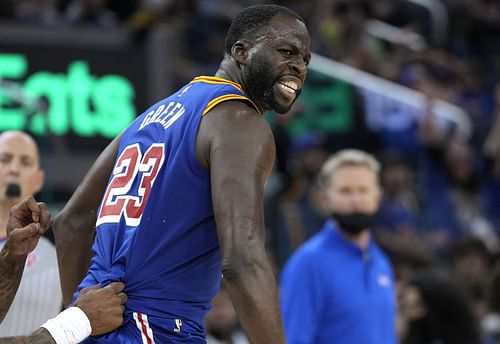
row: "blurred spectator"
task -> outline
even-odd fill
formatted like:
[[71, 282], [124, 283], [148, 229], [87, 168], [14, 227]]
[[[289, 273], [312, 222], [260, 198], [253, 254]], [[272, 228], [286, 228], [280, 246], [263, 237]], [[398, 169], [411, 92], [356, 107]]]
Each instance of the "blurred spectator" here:
[[480, 344], [480, 336], [473, 310], [465, 292], [445, 272], [433, 270], [424, 270], [415, 274], [410, 282], [402, 285], [398, 293], [399, 307], [398, 317], [400, 317], [401, 329], [401, 344], [409, 344], [437, 343], [444, 344]]
[[223, 19], [229, 21], [239, 12], [240, 12], [242, 8], [259, 3], [263, 3], [261, 1], [249, 0], [196, 0], [199, 15], [203, 17], [207, 17]]
[[68, 5], [63, 15], [65, 22], [71, 25], [93, 25], [105, 28], [111, 28], [119, 26], [119, 20], [115, 13], [108, 9], [107, 6], [108, 0], [72, 0]]
[[500, 261], [498, 261], [492, 270], [490, 275], [487, 293], [488, 297], [488, 313], [483, 318], [481, 324], [482, 333], [486, 339], [484, 344], [496, 344], [500, 343], [500, 272]]
[[431, 42], [433, 41], [432, 32], [433, 27], [432, 22], [432, 16], [425, 7], [415, 2], [409, 1], [377, 0], [373, 1], [370, 1], [372, 12], [372, 16], [387, 23], [400, 28], [405, 31], [409, 31], [417, 33], [425, 37], [427, 41]]
[[54, 26], [60, 24], [60, 15], [57, 8], [57, 0], [27, 0], [23, 1], [18, 1], [14, 10], [14, 14], [17, 20], [22, 23], [33, 25]]
[[138, 38], [142, 38], [142, 36], [152, 30], [158, 25], [162, 23], [168, 23], [172, 29], [184, 29], [184, 24], [189, 25], [193, 20], [196, 15], [196, 0], [141, 0], [137, 6], [137, 7], [129, 17], [127, 17], [127, 25]]
[[307, 239], [319, 231], [324, 223], [325, 214], [321, 204], [321, 197], [316, 180], [317, 175], [328, 156], [329, 152], [325, 144], [324, 137], [318, 135], [310, 134], [291, 140], [288, 154], [293, 157], [288, 157], [287, 172], [290, 176], [287, 188], [280, 193], [271, 197], [266, 200], [266, 223], [268, 227], [269, 244], [274, 254], [277, 266], [281, 268], [292, 252]]
[[324, 9], [324, 0], [278, 0], [273, 2], [292, 9], [298, 13], [304, 18], [306, 22], [308, 27], [311, 27], [317, 15], [316, 11], [319, 10]]
[[491, 221], [486, 217], [485, 206], [481, 199], [484, 191], [484, 185], [487, 180], [481, 173], [477, 159], [474, 155], [471, 147], [463, 137], [458, 135], [454, 135], [447, 138], [441, 143], [428, 145], [424, 153], [421, 167], [422, 171], [424, 215], [427, 228], [431, 233], [433, 238], [428, 242], [438, 249], [442, 249], [449, 245], [452, 241], [463, 235], [470, 235], [483, 238], [491, 250], [498, 250], [498, 238], [495, 232]]
[[489, 132], [482, 148], [485, 159], [485, 167], [488, 171], [489, 177], [486, 181], [483, 196], [483, 203], [485, 207], [485, 213], [492, 222], [496, 232], [500, 235], [500, 152], [500, 82], [498, 82], [494, 90], [495, 108], [495, 114]]
[[[492, 63], [491, 58], [496, 54], [500, 53], [500, 43], [498, 39], [500, 32], [500, 7], [497, 0], [463, 0], [461, 4], [463, 11], [466, 15], [460, 18], [467, 26], [464, 33], [465, 45], [465, 50], [468, 54], [472, 54], [483, 57], [485, 63]], [[458, 17], [456, 24], [459, 25]]]
[[382, 167], [381, 176], [381, 184], [383, 193], [382, 202], [377, 215], [373, 228], [378, 239], [387, 240], [398, 240], [401, 236], [414, 237], [418, 234], [419, 225], [417, 221], [419, 210], [418, 198], [414, 190], [415, 178], [413, 170], [404, 157], [396, 151], [386, 151], [381, 156]]
[[[108, 8], [115, 13], [121, 22], [126, 22], [130, 17], [139, 7], [143, 1], [134, 1], [112, 0], [108, 0]], [[64, 0], [68, 2], [72, 0]]]
[[318, 12], [319, 17], [317, 18], [318, 34], [316, 44], [318, 50], [330, 57], [357, 68], [371, 72], [376, 72], [376, 66], [374, 62], [377, 60], [375, 56], [375, 50], [367, 36], [365, 30], [365, 23], [369, 15], [370, 8], [367, 2], [358, 0], [354, 1], [348, 0], [339, 0], [335, 1], [322, 1], [323, 6], [319, 7], [321, 12]]
[[491, 160], [492, 164], [492, 172], [496, 177], [500, 177], [500, 82], [498, 82], [494, 88], [493, 95], [495, 103], [494, 118], [490, 127], [490, 130], [484, 142], [483, 151], [486, 158]]
[[239, 325], [234, 308], [223, 283], [218, 293], [212, 301], [212, 309], [207, 314], [205, 318], [205, 322], [207, 337], [207, 344], [249, 344], [248, 340]]
[[484, 74], [490, 72], [482, 66], [480, 59], [467, 61], [469, 63], [460, 63], [458, 73], [458, 87], [457, 104], [461, 106], [468, 113], [473, 124], [473, 129], [471, 141], [474, 151], [476, 155], [481, 153], [481, 149], [493, 122], [495, 113], [495, 101]]
[[389, 256], [396, 278], [398, 284], [402, 284], [406, 283], [412, 279], [416, 272], [432, 267], [436, 264], [435, 258], [428, 248], [419, 241], [416, 240], [412, 242], [408, 241], [386, 248], [385, 251]]
[[483, 67], [480, 59], [470, 59], [463, 61], [443, 50], [430, 49], [415, 56], [414, 60], [406, 66], [401, 75], [401, 81], [407, 85], [420, 91], [432, 98], [436, 98], [454, 103], [460, 106], [468, 113], [473, 124], [471, 142], [475, 151], [479, 151], [493, 118], [494, 108], [494, 101], [484, 77], [488, 70]]
[[450, 252], [450, 259], [451, 272], [456, 279], [468, 294], [473, 303], [475, 313], [478, 319], [484, 316], [486, 311], [486, 288], [488, 279], [488, 275], [490, 271], [493, 258], [483, 241], [477, 238], [463, 237], [453, 245]]

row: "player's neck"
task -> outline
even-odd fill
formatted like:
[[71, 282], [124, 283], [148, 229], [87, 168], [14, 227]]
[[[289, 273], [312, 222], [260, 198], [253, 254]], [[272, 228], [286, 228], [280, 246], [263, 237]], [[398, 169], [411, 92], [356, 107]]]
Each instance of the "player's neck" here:
[[215, 74], [215, 76], [228, 80], [242, 84], [241, 83], [241, 71], [236, 62], [231, 58], [226, 56], [222, 61], [220, 64], [219, 68]]
[[219, 68], [214, 76], [228, 80], [239, 83], [242, 87], [244, 92], [254, 103], [258, 107], [260, 114], [264, 113], [264, 108], [257, 102], [246, 92], [245, 87], [242, 81], [241, 74], [241, 69], [237, 62], [230, 56], [226, 55], [220, 64]]

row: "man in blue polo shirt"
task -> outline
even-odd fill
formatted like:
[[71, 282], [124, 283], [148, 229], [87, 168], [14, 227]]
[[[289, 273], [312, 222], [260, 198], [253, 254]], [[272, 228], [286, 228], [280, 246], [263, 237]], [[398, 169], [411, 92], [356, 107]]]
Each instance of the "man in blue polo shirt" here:
[[331, 219], [326, 222], [322, 230], [299, 248], [285, 265], [281, 281], [281, 303], [286, 335], [289, 344], [325, 343], [348, 344], [391, 344], [397, 342], [395, 326], [396, 313], [394, 281], [393, 273], [386, 257], [370, 236], [369, 227], [379, 206], [381, 194], [378, 181], [379, 164], [370, 154], [357, 150], [343, 150], [328, 159], [322, 169], [320, 177], [327, 207], [331, 212]]

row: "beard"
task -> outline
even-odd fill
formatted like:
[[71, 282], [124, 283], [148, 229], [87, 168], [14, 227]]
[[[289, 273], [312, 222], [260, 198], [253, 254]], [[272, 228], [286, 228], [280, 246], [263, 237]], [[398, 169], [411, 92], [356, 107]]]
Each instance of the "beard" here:
[[[285, 113], [289, 111], [293, 102], [289, 104], [280, 104], [277, 100], [274, 89], [278, 77], [273, 70], [272, 65], [266, 58], [261, 55], [255, 55], [251, 61], [246, 66], [242, 72], [243, 83], [248, 97], [253, 101], [261, 106], [265, 110], [272, 110], [278, 113]], [[298, 97], [299, 93], [297, 93], [296, 98]]]

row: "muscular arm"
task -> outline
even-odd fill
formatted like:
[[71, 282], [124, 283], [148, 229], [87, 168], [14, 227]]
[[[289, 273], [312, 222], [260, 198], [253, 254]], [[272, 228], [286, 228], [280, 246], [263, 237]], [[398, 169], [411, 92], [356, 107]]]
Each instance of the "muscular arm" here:
[[0, 253], [0, 323], [4, 319], [11, 305], [16, 293], [23, 273], [26, 257], [11, 262], [6, 259], [7, 250], [3, 249]]
[[279, 310], [277, 287], [274, 276], [266, 255], [263, 207], [263, 193], [264, 185], [273, 165], [275, 152], [274, 140], [269, 125], [256, 113], [241, 103], [229, 102], [215, 109], [203, 119], [198, 136], [198, 148], [209, 167], [211, 175], [213, 205], [222, 255], [222, 266], [223, 278], [239, 319], [252, 343], [285, 343], [282, 322]]
[[7, 240], [0, 253], [0, 323], [2, 322], [8, 311], [18, 289], [28, 254], [33, 251], [38, 243], [40, 237], [49, 227], [51, 222], [51, 218], [46, 206], [44, 203], [37, 203], [31, 196], [13, 207], [10, 211], [6, 226]]
[[63, 209], [55, 218], [53, 227], [55, 238], [64, 305], [68, 305], [78, 285], [85, 275], [89, 266], [92, 255], [91, 247], [94, 240], [96, 216], [97, 211], [114, 164], [121, 136], [117, 136], [101, 154], [91, 168], [77, 189]]
[[[92, 331], [90, 335], [99, 335], [110, 332], [123, 324], [123, 317], [124, 305], [127, 300], [127, 296], [123, 292], [124, 284], [120, 282], [114, 282], [101, 289], [98, 285], [82, 289], [76, 302], [76, 306], [80, 308], [86, 315], [90, 322]], [[41, 327], [28, 336], [21, 336], [5, 338], [0, 338], [0, 344], [32, 343], [45, 344], [52, 344], [56, 342], [46, 328]]]

